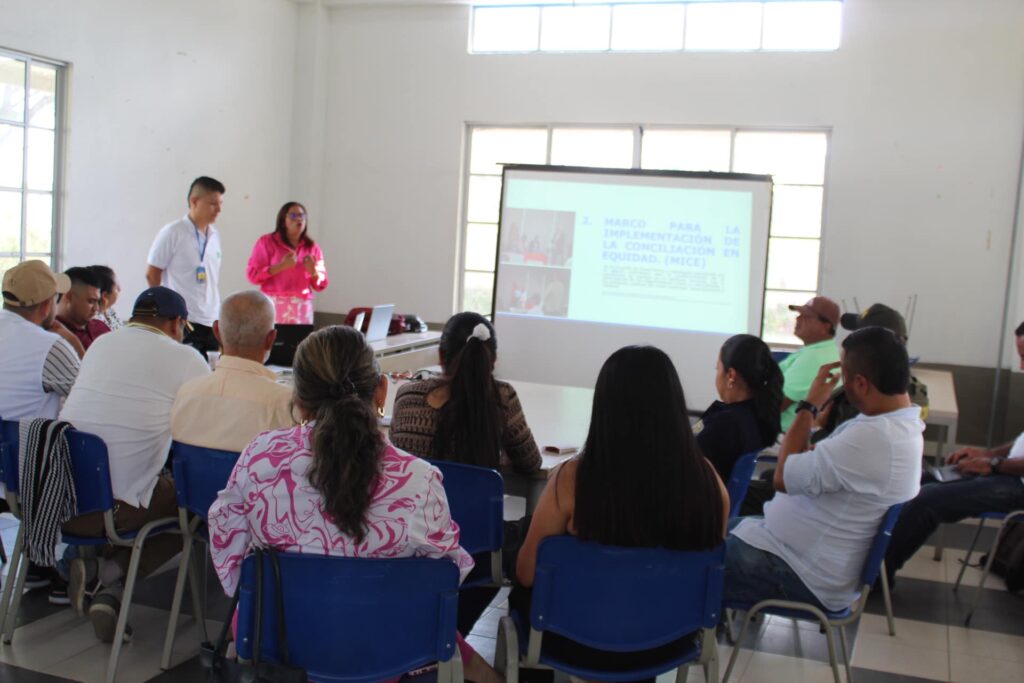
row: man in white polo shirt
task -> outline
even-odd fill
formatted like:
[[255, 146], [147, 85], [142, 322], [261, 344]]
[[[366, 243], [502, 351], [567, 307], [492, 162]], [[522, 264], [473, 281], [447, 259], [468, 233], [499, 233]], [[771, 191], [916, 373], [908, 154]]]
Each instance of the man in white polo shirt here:
[[56, 320], [57, 305], [56, 296], [70, 290], [71, 282], [67, 275], [53, 272], [43, 261], [31, 260], [18, 264], [5, 272], [2, 285], [3, 309], [0, 313], [0, 347], [3, 351], [3, 361], [0, 365], [0, 417], [10, 420], [33, 418], [56, 418], [60, 408], [60, 400], [69, 394], [79, 372], [80, 359], [69, 340], [73, 335]]
[[205, 358], [208, 351], [216, 351], [219, 347], [211, 329], [220, 309], [219, 274], [221, 263], [221, 246], [219, 234], [214, 224], [221, 210], [225, 186], [213, 178], [202, 176], [193, 181], [188, 193], [189, 212], [180, 219], [163, 227], [155, 238], [148, 256], [147, 282], [152, 287], [163, 285], [177, 292], [185, 299], [193, 329], [186, 334], [184, 342], [196, 348]]
[[805, 399], [796, 405], [795, 419], [783, 439], [773, 485], [780, 492], [764, 507], [764, 518], [748, 517], [733, 521], [726, 545], [724, 601], [752, 604], [768, 598], [806, 602], [834, 611], [848, 607], [858, 597], [860, 573], [887, 508], [915, 497], [919, 488], [924, 428], [919, 409], [908, 397], [909, 363], [905, 347], [892, 331], [875, 326], [856, 330], [843, 341], [842, 380], [847, 397], [860, 414], [838, 426], [832, 434], [809, 451], [809, 439], [815, 412], [829, 397], [839, 380], [837, 363], [822, 366]]
[[[83, 361], [79, 377], [59, 416], [80, 430], [98, 435], [107, 445], [113, 494], [117, 502], [114, 519], [118, 529], [134, 530], [155, 519], [177, 516], [173, 479], [162, 471], [168, 458], [171, 439], [170, 420], [172, 404], [180, 386], [190, 379], [208, 374], [210, 369], [195, 349], [180, 343], [187, 325], [188, 311], [183, 297], [164, 286], [146, 289], [136, 300], [130, 322], [120, 329], [97, 338]], [[110, 548], [102, 561], [78, 558], [71, 562], [68, 592], [73, 607], [80, 615], [84, 610], [84, 590], [98, 576], [104, 588], [88, 609], [97, 637], [108, 643], [113, 639], [120, 602], [123, 578], [130, 558], [130, 548]], [[182, 545], [180, 535], [166, 534], [147, 539], [141, 557], [139, 574], [143, 578], [176, 554]], [[72, 534], [103, 535], [102, 516], [97, 513], [74, 518], [63, 527]]]

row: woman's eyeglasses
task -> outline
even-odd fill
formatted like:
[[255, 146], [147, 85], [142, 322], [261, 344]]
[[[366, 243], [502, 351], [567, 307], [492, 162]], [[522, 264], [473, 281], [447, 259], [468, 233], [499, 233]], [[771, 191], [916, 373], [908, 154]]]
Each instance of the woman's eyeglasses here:
[[292, 220], [298, 220], [306, 218], [306, 214], [297, 212], [289, 212], [287, 215], [288, 218]]

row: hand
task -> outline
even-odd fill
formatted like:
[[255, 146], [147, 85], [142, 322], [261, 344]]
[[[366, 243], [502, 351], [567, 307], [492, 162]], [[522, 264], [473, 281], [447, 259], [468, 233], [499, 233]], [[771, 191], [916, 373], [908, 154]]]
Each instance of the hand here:
[[836, 386], [841, 379], [841, 373], [835, 372], [841, 366], [840, 361], [822, 365], [809, 390], [805, 400], [816, 406], [822, 406], [830, 397]]
[[302, 259], [302, 264], [306, 271], [309, 276], [316, 277], [317, 273], [316, 266], [316, 260], [311, 256], [307, 255]]
[[825, 428], [828, 423], [829, 417], [833, 409], [834, 401], [830, 399], [826, 401], [825, 405], [821, 407], [814, 422], [816, 427], [821, 428]]
[[950, 454], [946, 459], [947, 464], [956, 464], [961, 461], [967, 459], [976, 459], [983, 458], [987, 460], [990, 456], [987, 449], [975, 447], [965, 447]]
[[984, 476], [992, 474], [992, 469], [989, 458], [986, 456], [984, 457], [972, 457], [961, 459], [957, 464], [957, 470], [963, 474], [972, 474]]
[[285, 256], [277, 265], [279, 272], [294, 268], [297, 264], [297, 259], [295, 251], [288, 251]]

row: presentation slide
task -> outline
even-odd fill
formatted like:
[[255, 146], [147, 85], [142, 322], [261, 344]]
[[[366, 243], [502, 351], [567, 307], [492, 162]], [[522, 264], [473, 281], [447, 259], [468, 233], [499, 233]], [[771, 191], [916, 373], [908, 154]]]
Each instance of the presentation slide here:
[[760, 324], [766, 239], [754, 240], [754, 234], [766, 233], [771, 183], [767, 177], [702, 174], [585, 173], [514, 166], [505, 170], [494, 309], [497, 314], [730, 334], [749, 331]]

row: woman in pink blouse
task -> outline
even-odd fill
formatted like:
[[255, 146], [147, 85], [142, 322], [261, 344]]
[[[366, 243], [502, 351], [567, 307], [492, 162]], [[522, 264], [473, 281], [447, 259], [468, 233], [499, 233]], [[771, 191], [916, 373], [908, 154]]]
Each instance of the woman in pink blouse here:
[[[299, 426], [266, 432], [256, 437], [241, 454], [231, 476], [209, 511], [210, 551], [217, 574], [227, 594], [234, 595], [244, 557], [253, 546], [271, 547], [282, 551], [373, 558], [428, 557], [447, 558], [457, 564], [463, 580], [473, 567], [472, 557], [459, 545], [459, 528], [451, 518], [439, 471], [425, 461], [394, 448], [378, 430], [377, 414], [384, 406], [388, 382], [379, 372], [373, 352], [360, 332], [351, 327], [332, 326], [313, 333], [298, 347], [294, 362], [294, 403], [302, 418]], [[489, 683], [500, 678], [482, 658], [459, 637], [459, 644], [467, 679]]]
[[278, 212], [275, 231], [260, 238], [255, 245], [247, 266], [247, 276], [250, 282], [256, 285], [274, 302], [277, 322], [285, 324], [312, 324], [314, 292], [322, 291], [329, 285], [321, 249], [307, 234], [308, 215], [304, 206], [296, 202], [287, 202]]

